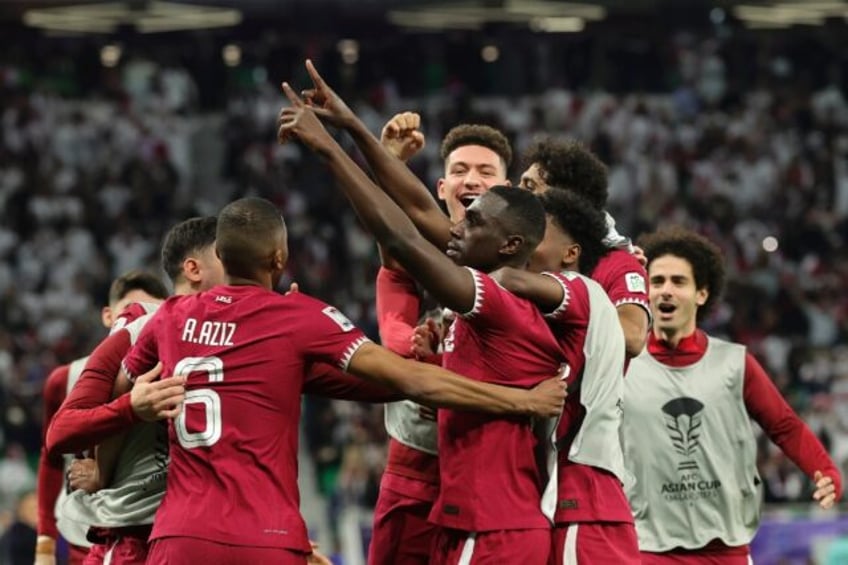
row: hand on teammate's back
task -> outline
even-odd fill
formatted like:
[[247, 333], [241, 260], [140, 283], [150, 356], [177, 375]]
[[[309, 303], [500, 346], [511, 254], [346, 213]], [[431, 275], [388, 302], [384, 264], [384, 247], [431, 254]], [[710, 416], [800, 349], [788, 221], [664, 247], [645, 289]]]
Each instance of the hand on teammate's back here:
[[158, 380], [162, 370], [162, 364], [158, 363], [154, 368], [136, 379], [131, 392], [131, 405], [134, 412], [143, 421], [154, 421], [169, 418], [174, 418], [179, 415], [185, 396], [185, 388], [186, 378], [180, 375], [176, 375], [166, 379]]
[[440, 325], [431, 318], [427, 318], [424, 323], [414, 328], [411, 338], [411, 343], [410, 352], [417, 360], [422, 360], [432, 356], [437, 352], [439, 344], [441, 340], [441, 330]]
[[426, 141], [424, 135], [420, 130], [421, 119], [419, 114], [412, 112], [403, 112], [395, 115], [383, 127], [380, 140], [381, 144], [390, 152], [404, 162], [408, 160], [424, 148]]
[[94, 493], [102, 488], [99, 477], [99, 469], [95, 460], [91, 458], [74, 459], [69, 466], [67, 473], [69, 486], [75, 490], [82, 490], [90, 494]]

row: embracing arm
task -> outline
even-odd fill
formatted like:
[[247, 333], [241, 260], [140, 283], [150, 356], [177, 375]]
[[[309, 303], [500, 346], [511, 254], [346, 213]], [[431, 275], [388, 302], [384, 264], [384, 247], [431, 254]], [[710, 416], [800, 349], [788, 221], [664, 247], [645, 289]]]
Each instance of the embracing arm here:
[[396, 388], [409, 398], [423, 404], [444, 408], [483, 411], [496, 414], [513, 414], [549, 417], [558, 415], [562, 409], [565, 397], [565, 381], [555, 377], [544, 381], [532, 389], [511, 388], [472, 380], [433, 365], [404, 359], [382, 347], [371, 343], [365, 343], [355, 352], [348, 366], [348, 371], [358, 376]]
[[510, 267], [503, 267], [490, 275], [502, 286], [514, 294], [531, 301], [543, 312], [547, 313], [552, 312], [563, 303], [564, 295], [564, 286], [551, 276], [544, 275]]

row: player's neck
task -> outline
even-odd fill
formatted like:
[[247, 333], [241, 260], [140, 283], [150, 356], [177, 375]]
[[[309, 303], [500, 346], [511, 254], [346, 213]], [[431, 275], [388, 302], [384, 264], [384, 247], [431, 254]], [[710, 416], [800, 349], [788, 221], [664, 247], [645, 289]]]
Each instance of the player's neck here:
[[694, 334], [696, 330], [696, 327], [686, 327], [677, 329], [667, 328], [663, 329], [657, 328], [654, 329], [654, 334], [655, 338], [668, 344], [673, 349], [677, 348], [680, 342], [684, 339]]
[[233, 286], [256, 286], [265, 288], [270, 290], [272, 287], [270, 274], [269, 276], [261, 275], [257, 275], [254, 277], [244, 277], [227, 275], [227, 284]]

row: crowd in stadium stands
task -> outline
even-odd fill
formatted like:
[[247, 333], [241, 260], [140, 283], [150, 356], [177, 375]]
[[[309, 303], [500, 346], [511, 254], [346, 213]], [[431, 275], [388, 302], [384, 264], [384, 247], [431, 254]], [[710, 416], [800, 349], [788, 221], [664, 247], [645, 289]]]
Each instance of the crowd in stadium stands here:
[[[159, 241], [166, 228], [191, 215], [214, 212], [225, 200], [255, 193], [275, 201], [287, 216], [291, 254], [285, 285], [295, 279], [303, 290], [338, 306], [373, 337], [377, 336], [373, 299], [378, 258], [371, 238], [362, 231], [348, 205], [333, 187], [324, 168], [296, 145], [277, 146], [274, 125], [282, 98], [269, 84], [233, 93], [222, 116], [201, 115], [193, 109], [194, 85], [185, 71], [162, 70], [138, 61], [123, 67], [122, 86], [97, 99], [67, 100], [25, 82], [19, 68], [0, 68], [0, 397], [3, 453], [0, 462], [0, 501], [8, 512], [21, 489], [34, 487], [33, 463], [40, 443], [40, 394], [43, 381], [53, 367], [87, 353], [102, 336], [98, 313], [113, 277], [134, 266], [157, 269]], [[472, 98], [450, 88], [423, 98], [401, 98], [389, 82], [363, 97], [357, 111], [376, 132], [395, 111], [414, 110], [421, 112], [428, 145], [409, 165], [433, 187], [441, 174], [439, 139], [459, 122], [486, 122], [507, 132], [518, 155], [539, 135], [574, 137], [587, 143], [609, 167], [610, 207], [621, 232], [634, 237], [668, 222], [695, 228], [721, 246], [732, 278], [723, 305], [704, 325], [708, 331], [746, 344], [848, 473], [848, 302], [844, 290], [848, 281], [848, 104], [835, 84], [804, 93], [789, 86], [740, 93], [725, 79], [722, 58], [704, 51], [691, 60], [679, 57], [680, 86], [668, 94], [613, 94], [556, 89], [517, 98]], [[306, 446], [319, 470], [319, 488], [338, 504], [373, 504], [386, 452], [381, 407], [309, 398], [305, 412]], [[808, 500], [810, 484], [774, 447], [764, 441], [759, 460], [769, 502]], [[521, 164], [513, 163], [513, 179]]]

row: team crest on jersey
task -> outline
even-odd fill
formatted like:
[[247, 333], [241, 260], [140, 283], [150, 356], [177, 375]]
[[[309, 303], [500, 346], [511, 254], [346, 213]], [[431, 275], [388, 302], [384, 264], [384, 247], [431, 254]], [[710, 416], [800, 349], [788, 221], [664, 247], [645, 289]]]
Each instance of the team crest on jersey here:
[[632, 272], [625, 275], [626, 286], [629, 292], [638, 292], [647, 293], [645, 279], [640, 273]]
[[354, 324], [342, 313], [337, 308], [329, 306], [322, 310], [323, 313], [337, 324], [343, 332], [349, 332], [355, 328]]

